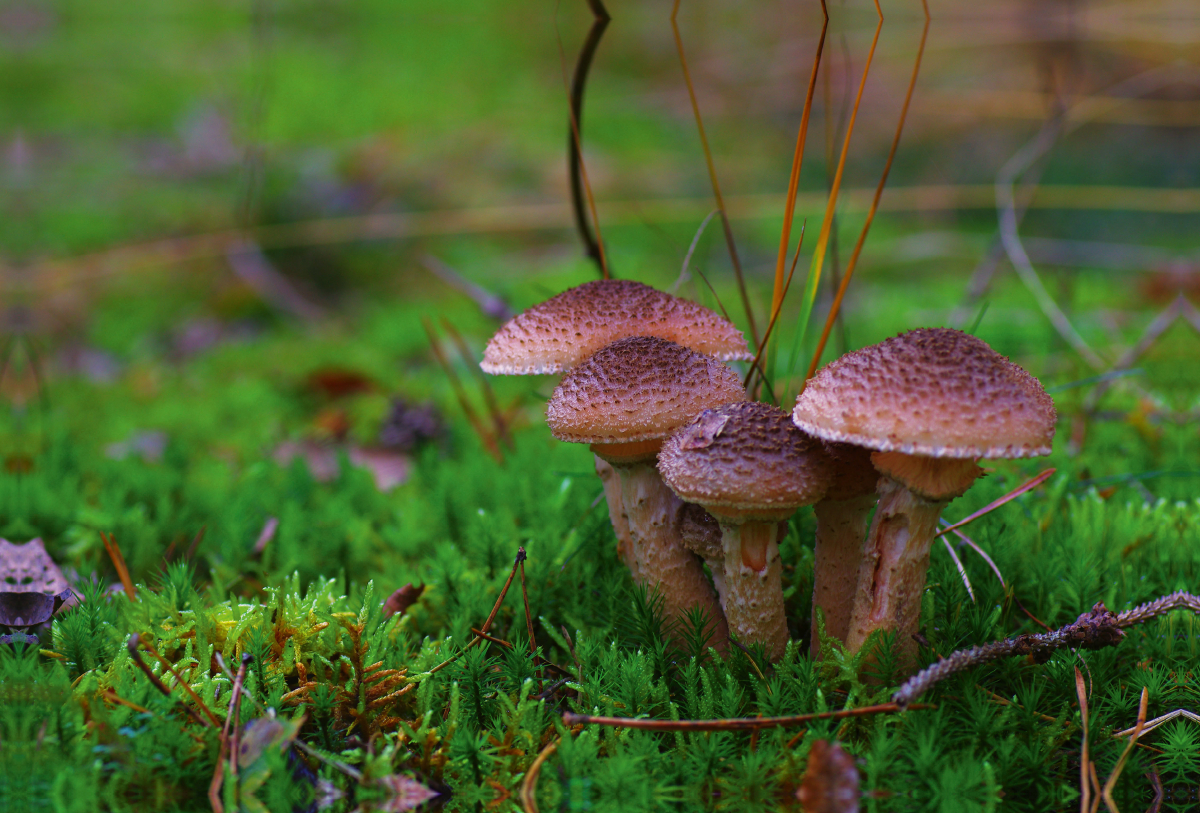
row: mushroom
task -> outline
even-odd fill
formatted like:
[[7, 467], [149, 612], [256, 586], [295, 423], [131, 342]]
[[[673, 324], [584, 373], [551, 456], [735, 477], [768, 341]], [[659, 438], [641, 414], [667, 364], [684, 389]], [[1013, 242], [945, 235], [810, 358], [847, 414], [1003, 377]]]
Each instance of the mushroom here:
[[848, 443], [872, 449], [871, 462], [882, 475], [878, 484], [879, 504], [869, 530], [857, 582], [846, 643], [855, 652], [875, 629], [895, 629], [902, 667], [910, 669], [915, 658], [922, 595], [938, 518], [946, 503], [965, 492], [982, 471], [976, 464], [978, 459], [1021, 458], [1050, 454], [1057, 416], [1051, 399], [1035, 378], [978, 339], [955, 329], [917, 329], [843, 356], [818, 372], [796, 401], [792, 419], [800, 429], [828, 441]]
[[831, 461], [829, 487], [824, 497], [814, 505], [816, 524], [814, 554], [814, 575], [810, 653], [815, 659], [819, 654], [818, 608], [823, 616], [826, 634], [844, 643], [847, 637], [860, 564], [871, 511], [876, 502], [876, 489], [880, 474], [871, 463], [871, 450], [845, 443], [825, 443], [825, 450]]
[[782, 656], [789, 636], [784, 609], [778, 546], [781, 524], [800, 507], [818, 501], [828, 488], [829, 462], [820, 442], [798, 431], [784, 411], [765, 403], [741, 402], [705, 410], [663, 445], [658, 468], [665, 482], [681, 500], [698, 504], [718, 520], [722, 533], [725, 609], [731, 630], [745, 643], [763, 644], [773, 661]]
[[[743, 334], [727, 319], [704, 307], [636, 282], [624, 280], [600, 280], [574, 287], [513, 317], [488, 341], [481, 366], [486, 373], [513, 375], [554, 374], [569, 370], [603, 347], [622, 338], [641, 335], [659, 337], [723, 360], [751, 360]], [[610, 517], [618, 543], [618, 554], [637, 580], [638, 573], [616, 478], [606, 463], [597, 456], [595, 466], [604, 486]]]
[[569, 370], [606, 345], [628, 336], [656, 336], [724, 361], [752, 359], [742, 333], [728, 320], [705, 307], [634, 281], [622, 280], [598, 280], [572, 288], [515, 316], [502, 326], [485, 347], [482, 369], [490, 374], [554, 374]]
[[591, 451], [615, 469], [637, 564], [636, 579], [649, 586], [657, 585], [662, 593], [667, 617], [676, 621], [691, 607], [700, 605], [714, 621], [711, 643], [723, 652], [728, 638], [725, 620], [712, 586], [706, 579], [699, 559], [680, 542], [676, 520], [681, 503], [662, 481], [655, 464], [664, 439], [706, 407], [746, 399], [739, 376], [715, 359], [659, 338], [640, 336], [622, 339], [601, 349], [563, 377], [548, 405], [547, 421], [556, 439], [590, 444]]

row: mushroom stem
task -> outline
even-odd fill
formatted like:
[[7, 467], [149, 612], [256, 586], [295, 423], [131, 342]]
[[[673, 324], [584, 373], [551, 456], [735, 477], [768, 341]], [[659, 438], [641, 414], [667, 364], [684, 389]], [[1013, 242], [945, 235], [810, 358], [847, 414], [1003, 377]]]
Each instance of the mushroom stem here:
[[714, 589], [705, 576], [699, 557], [684, 547], [675, 528], [675, 520], [682, 501], [665, 485], [652, 459], [648, 461], [614, 465], [620, 484], [622, 501], [633, 545], [637, 568], [636, 579], [648, 586], [657, 586], [664, 600], [664, 611], [669, 620], [678, 622], [691, 607], [700, 606], [711, 619], [709, 644], [723, 654], [728, 649], [728, 626]]
[[814, 505], [816, 520], [813, 601], [810, 652], [813, 658], [819, 657], [820, 645], [817, 621], [819, 608], [823, 615], [826, 635], [845, 643], [847, 640], [869, 518], [877, 498], [875, 494], [870, 493], [843, 500], [822, 500]]
[[869, 635], [877, 629], [893, 629], [896, 634], [896, 647], [901, 669], [911, 669], [915, 663], [917, 644], [913, 636], [919, 629], [922, 599], [930, 557], [930, 552], [940, 514], [949, 499], [935, 500], [924, 498], [890, 477], [884, 476], [879, 482], [879, 504], [869, 530], [859, 573], [846, 647], [853, 652], [860, 649]]
[[640, 578], [627, 516], [622, 501], [620, 479], [613, 466], [597, 455], [594, 455], [595, 469], [602, 482], [611, 522], [617, 541], [617, 553], [622, 562], [627, 566], [636, 582], [640, 582]]
[[783, 603], [780, 556], [778, 551], [779, 525], [778, 521], [751, 521], [735, 524], [718, 516], [721, 522], [723, 546], [725, 553], [724, 571], [725, 579], [725, 609], [730, 627], [743, 644], [761, 643], [765, 646], [772, 661], [778, 660], [783, 654], [788, 638], [788, 633]]

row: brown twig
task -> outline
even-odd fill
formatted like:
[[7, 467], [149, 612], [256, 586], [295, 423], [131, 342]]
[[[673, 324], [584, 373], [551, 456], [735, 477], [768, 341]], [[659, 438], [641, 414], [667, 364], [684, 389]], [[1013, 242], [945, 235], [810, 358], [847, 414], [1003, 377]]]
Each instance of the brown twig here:
[[167, 697], [176, 700], [188, 715], [196, 722], [202, 726], [208, 726], [210, 722], [203, 717], [196, 710], [173, 695], [170, 690], [143, 660], [138, 650], [139, 636], [135, 634], [130, 636], [126, 646], [131, 657], [139, 668], [143, 672], [154, 687]]
[[720, 187], [693, 84], [677, 19], [681, 0], [675, 0], [670, 18], [673, 34], [703, 151], [716, 205], [720, 215], [725, 238], [739, 292], [743, 303], [753, 344], [757, 346], [759, 342], [758, 332], [734, 239], [729, 218]]
[[1097, 649], [1118, 644], [1124, 638], [1124, 630], [1176, 609], [1185, 609], [1200, 614], [1200, 598], [1181, 590], [1117, 614], [1112, 613], [1100, 602], [1072, 623], [1046, 633], [1024, 634], [1005, 640], [958, 651], [921, 671], [904, 683], [892, 697], [893, 702], [903, 706], [913, 701], [937, 683], [963, 670], [1009, 656], [1029, 656], [1043, 663], [1059, 648]]
[[547, 759], [556, 751], [561, 740], [556, 739], [543, 748], [528, 770], [522, 783], [521, 792], [521, 800], [524, 807], [525, 813], [539, 813], [535, 798], [537, 781], [542, 766]]
[[[876, 213], [896, 154], [919, 73], [927, 38], [931, 18], [926, 0], [922, 0], [924, 16], [924, 26], [912, 73], [888, 155], [863, 225], [838, 287], [806, 376], [806, 380], [814, 375], [837, 317], [847, 289], [856, 268], [864, 244]], [[831, 200], [837, 192], [831, 189]], [[847, 147], [849, 142], [849, 134], [847, 134]], [[853, 127], [853, 117], [849, 126]], [[842, 161], [846, 157], [843, 151]]]
[[1111, 774], [1104, 784], [1102, 795], [1104, 802], [1112, 813], [1120, 813], [1112, 796], [1112, 791], [1124, 768], [1130, 753], [1136, 745], [1146, 722], [1148, 699], [1148, 688], [1143, 686], [1139, 704], [1139, 708], [1136, 725], [1128, 742]]
[[[842, 719], [905, 710], [905, 706], [894, 702], [837, 711], [778, 717], [731, 718], [707, 720], [661, 720], [583, 715], [565, 712], [562, 719], [565, 725], [589, 724], [656, 731], [752, 731], [769, 728], [789, 727], [817, 720]], [[913, 704], [906, 707], [913, 710], [933, 707], [929, 705]]]
[[101, 540], [112, 562], [126, 594], [130, 601], [135, 601], [137, 594], [121, 550], [112, 535], [106, 535], [104, 531], [100, 531]]
[[[524, 560], [523, 559], [520, 564], [521, 589], [529, 638], [529, 645], [532, 658], [537, 659], [537, 648], [534, 627], [531, 614], [526, 586]], [[538, 691], [541, 692], [542, 688], [542, 679], [539, 675], [538, 686]]]
[[[811, 71], [794, 152], [784, 212], [784, 219], [776, 265], [771, 310], [771, 321], [775, 319], [782, 306], [785, 290], [785, 266], [798, 191], [798, 187], [814, 94], [828, 28], [829, 18], [825, 0], [821, 0], [823, 23]], [[757, 353], [763, 352], [761, 346]]]
[[509, 575], [488, 617], [476, 637], [469, 643], [448, 659], [437, 665], [427, 672], [423, 677], [428, 677], [453, 663], [468, 649], [474, 646], [485, 638], [481, 637], [488, 632], [494, 620], [516, 574], [519, 566], [526, 559], [526, 551], [520, 546]]
[[171, 663], [156, 650], [148, 640], [141, 639], [140, 635], [134, 634], [131, 638], [129, 644], [132, 654], [139, 644], [143, 647], [175, 678], [177, 682], [196, 703], [204, 713], [207, 722], [201, 719], [201, 723], [214, 727], [221, 727], [221, 722], [194, 691], [186, 681], [179, 674]]
[[1027, 492], [1039, 486], [1055, 473], [1056, 469], [1048, 468], [1003, 496], [965, 518], [940, 530], [935, 534], [935, 538], [951, 532], [954, 532]]
[[1081, 813], [1091, 813], [1091, 784], [1089, 774], [1089, 712], [1087, 694], [1082, 674], [1077, 666], [1074, 671], [1076, 688], [1080, 711], [1082, 732], [1081, 745], [1080, 809]]
[[[571, 199], [575, 222], [585, 246], [585, 255], [596, 262], [604, 279], [608, 279], [610, 275], [595, 202], [582, 156], [581, 137], [584, 93], [590, 68], [597, 49], [611, 18], [601, 0], [586, 0], [594, 19], [577, 59], [573, 76], [568, 89], [569, 111], [568, 165], [571, 188]], [[561, 37], [557, 31], [557, 4], [555, 14], [555, 29], [563, 71], [563, 82], [567, 84], [566, 68]], [[593, 235], [584, 206], [585, 195], [595, 231]]]
[[236, 733], [237, 722], [236, 718], [239, 710], [243, 683], [247, 667], [252, 658], [248, 653], [244, 653], [237, 673], [233, 680], [233, 689], [230, 699], [226, 719], [221, 733], [219, 755], [213, 777], [210, 783], [208, 797], [214, 813], [223, 813], [224, 808], [221, 797], [221, 791], [223, 787], [225, 766], [227, 758], [230, 765], [232, 775], [236, 778], [236, 747], [231, 750], [230, 737], [231, 725]]

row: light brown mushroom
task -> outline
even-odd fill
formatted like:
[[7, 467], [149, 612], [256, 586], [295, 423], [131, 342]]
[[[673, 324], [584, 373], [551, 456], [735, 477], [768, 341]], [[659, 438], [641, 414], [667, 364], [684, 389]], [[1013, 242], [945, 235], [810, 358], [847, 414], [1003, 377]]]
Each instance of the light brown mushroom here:
[[788, 638], [778, 547], [781, 524], [800, 507], [814, 503], [827, 491], [829, 462], [820, 442], [798, 431], [784, 411], [765, 403], [741, 402], [706, 410], [666, 442], [659, 457], [659, 470], [664, 480], [680, 499], [700, 505], [720, 522], [724, 560], [725, 610], [731, 629], [744, 644], [761, 643], [774, 661], [783, 655]]
[[606, 345], [629, 336], [652, 336], [664, 339], [724, 361], [751, 359], [743, 334], [727, 319], [704, 307], [637, 282], [625, 280], [600, 280], [574, 287], [513, 317], [494, 335], [485, 348], [482, 369], [490, 374], [554, 374], [569, 370]]
[[690, 607], [699, 606], [714, 620], [712, 644], [722, 652], [727, 644], [727, 627], [716, 596], [696, 555], [683, 546], [676, 527], [680, 502], [663, 483], [655, 464], [664, 439], [707, 407], [746, 399], [740, 378], [721, 362], [663, 339], [639, 336], [622, 339], [601, 349], [563, 377], [547, 408], [547, 421], [556, 439], [589, 444], [594, 453], [614, 468], [619, 481], [624, 512], [634, 547], [637, 579], [648, 586], [657, 586], [663, 597], [667, 617], [677, 621]]
[[948, 502], [966, 491], [982, 470], [975, 463], [980, 459], [1033, 457], [1049, 454], [1057, 420], [1053, 403], [1037, 379], [975, 337], [955, 330], [938, 328], [915, 330], [844, 356], [820, 370], [797, 399], [792, 418], [801, 429], [828, 441], [851, 443], [873, 450], [872, 463], [882, 474], [878, 485], [879, 499], [860, 567], [846, 646], [855, 652], [875, 629], [895, 629], [902, 667], [911, 668], [915, 659], [917, 630], [931, 547], [940, 513]]
[[845, 443], [825, 443], [825, 450], [831, 461], [830, 486], [824, 497], [814, 505], [816, 524], [814, 552], [814, 575], [810, 653], [815, 659], [819, 654], [818, 609], [823, 618], [826, 634], [844, 643], [847, 638], [860, 565], [871, 511], [877, 501], [876, 490], [880, 475], [871, 462], [871, 450]]
[[[554, 374], [567, 371], [609, 343], [631, 336], [656, 336], [723, 360], [748, 360], [752, 358], [742, 334], [730, 321], [707, 308], [636, 282], [624, 280], [602, 280], [582, 284], [530, 308], [506, 322], [487, 344], [481, 368], [490, 374]], [[609, 476], [609, 466], [597, 456], [594, 463], [604, 485], [611, 520], [618, 543], [618, 555], [637, 579], [637, 566], [615, 475]]]

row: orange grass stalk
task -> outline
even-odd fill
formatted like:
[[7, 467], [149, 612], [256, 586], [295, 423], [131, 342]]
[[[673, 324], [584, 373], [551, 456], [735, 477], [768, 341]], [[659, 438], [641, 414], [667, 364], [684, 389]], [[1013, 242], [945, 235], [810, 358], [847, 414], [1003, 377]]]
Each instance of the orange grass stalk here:
[[[912, 74], [888, 156], [863, 226], [837, 290], [815, 351], [805, 377], [805, 382], [814, 375], [834, 324], [879, 204], [899, 143], [920, 68], [930, 23], [930, 16], [926, 0], [922, 0], [925, 22]], [[850, 138], [847, 133], [847, 145]], [[818, 248], [822, 248], [819, 241]]]
[[855, 126], [857, 115], [884, 20], [878, 0], [874, 2], [878, 19], [848, 124], [832, 186], [827, 199], [826, 209], [805, 288], [792, 354], [793, 360], [802, 341], [815, 302], [816, 294], [840, 189], [849, 147]]

